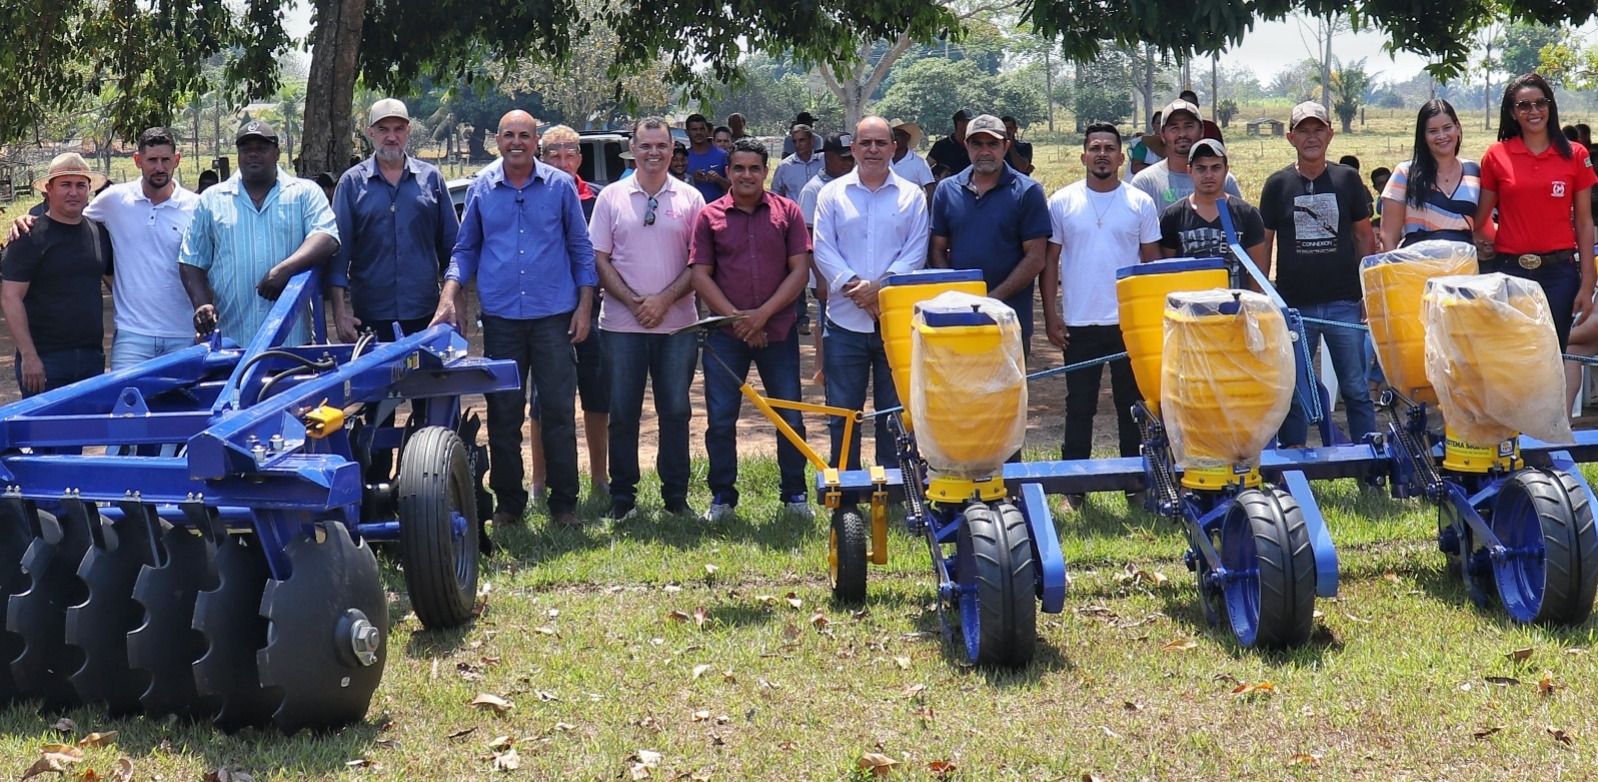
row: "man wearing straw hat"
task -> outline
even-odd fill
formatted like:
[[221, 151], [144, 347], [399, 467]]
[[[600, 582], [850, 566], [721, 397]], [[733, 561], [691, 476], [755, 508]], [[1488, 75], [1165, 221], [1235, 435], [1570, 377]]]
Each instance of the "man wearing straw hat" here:
[[924, 133], [916, 122], [895, 119], [890, 122], [895, 142], [895, 153], [890, 166], [894, 172], [924, 189], [930, 198], [936, 181], [930, 167], [922, 157], [915, 151], [919, 146]]
[[[236, 175], [203, 193], [180, 250], [181, 275], [191, 302], [196, 333], [203, 338], [219, 326], [223, 336], [245, 345], [255, 337], [279, 295], [295, 274], [327, 262], [337, 252], [339, 241], [334, 214], [322, 189], [312, 181], [296, 178], [278, 167], [280, 153], [276, 131], [265, 121], [251, 120], [241, 125], [236, 136], [239, 165]], [[289, 332], [287, 345], [305, 344], [311, 337], [309, 318], [302, 312]], [[345, 318], [342, 295], [330, 297], [335, 323]]]
[[20, 236], [6, 248], [0, 270], [0, 304], [16, 347], [15, 364], [16, 378], [25, 397], [61, 387], [104, 372], [102, 279], [111, 275], [113, 252], [108, 231], [82, 214], [93, 192], [106, 184], [106, 177], [92, 171], [80, 154], [68, 152], [54, 157], [45, 175], [33, 184], [45, 197], [47, 209], [29, 233]]

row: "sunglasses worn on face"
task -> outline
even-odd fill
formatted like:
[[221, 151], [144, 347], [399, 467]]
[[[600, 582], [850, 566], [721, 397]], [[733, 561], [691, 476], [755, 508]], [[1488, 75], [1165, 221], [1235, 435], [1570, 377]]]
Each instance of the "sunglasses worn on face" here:
[[1524, 113], [1528, 113], [1534, 110], [1538, 112], [1543, 112], [1547, 111], [1551, 104], [1550, 100], [1540, 98], [1533, 101], [1518, 101], [1513, 105], [1517, 112]]

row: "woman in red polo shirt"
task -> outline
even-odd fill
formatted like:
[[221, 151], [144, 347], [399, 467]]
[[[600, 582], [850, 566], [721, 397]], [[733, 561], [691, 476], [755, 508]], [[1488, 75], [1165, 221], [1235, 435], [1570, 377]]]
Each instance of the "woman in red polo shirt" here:
[[[1570, 143], [1559, 130], [1557, 107], [1551, 87], [1540, 75], [1533, 73], [1518, 77], [1507, 86], [1502, 102], [1498, 141], [1488, 149], [1481, 163], [1481, 196], [1476, 215], [1478, 246], [1490, 244], [1497, 255], [1480, 263], [1482, 272], [1501, 272], [1539, 282], [1549, 303], [1561, 349], [1565, 349], [1574, 319], [1590, 311], [1595, 280], [1593, 215], [1588, 193], [1597, 181], [1587, 149]], [[1498, 210], [1496, 232], [1489, 218]]]

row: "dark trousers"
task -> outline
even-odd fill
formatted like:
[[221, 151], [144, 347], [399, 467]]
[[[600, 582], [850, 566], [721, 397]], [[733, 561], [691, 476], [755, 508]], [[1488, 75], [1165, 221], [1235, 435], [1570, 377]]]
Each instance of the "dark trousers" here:
[[[397, 326], [402, 337], [412, 335], [428, 328], [431, 317], [413, 319], [389, 320], [357, 316], [364, 329], [371, 329], [377, 342], [395, 342], [395, 330]], [[367, 480], [374, 483], [387, 481], [391, 478], [394, 454], [391, 448], [373, 449], [370, 458], [371, 462], [367, 476]], [[377, 426], [387, 428], [395, 423], [397, 408], [389, 412]], [[418, 408], [412, 405], [413, 415]]]
[[697, 336], [692, 333], [640, 333], [608, 331], [604, 333], [607, 372], [610, 382], [610, 407], [608, 424], [610, 488], [611, 497], [635, 499], [640, 473], [638, 450], [645, 387], [651, 382], [658, 425], [656, 467], [664, 503], [686, 501], [691, 470], [689, 453], [691, 410], [690, 393], [697, 357]]
[[497, 510], [519, 518], [525, 510], [528, 499], [522, 455], [522, 429], [526, 418], [529, 393], [535, 391], [541, 422], [541, 441], [545, 457], [550, 514], [575, 511], [579, 490], [575, 425], [576, 361], [567, 331], [570, 326], [571, 312], [536, 319], [520, 320], [483, 315], [484, 354], [487, 358], [515, 360], [523, 389], [487, 394], [490, 470], [489, 485], [497, 497]]
[[[854, 332], [836, 325], [829, 320], [825, 322], [823, 362], [827, 405], [863, 411], [868, 384], [873, 389], [873, 409], [880, 410], [898, 406], [899, 402], [879, 327], [868, 333]], [[876, 464], [885, 467], [897, 466], [896, 446], [885, 416], [878, 416], [876, 420]], [[841, 452], [844, 422], [834, 416], [829, 421], [831, 464], [838, 465]], [[866, 432], [860, 426], [850, 444], [844, 469], [861, 469], [861, 444]], [[843, 501], [850, 505], [858, 500], [856, 492], [843, 492]]]
[[[102, 374], [105, 370], [105, 355], [101, 348], [73, 348], [39, 353], [46, 377], [45, 391], [51, 391], [82, 380]], [[36, 395], [23, 387], [22, 357], [19, 352], [13, 357], [16, 380], [24, 398]]]
[[[1062, 459], [1085, 459], [1091, 456], [1093, 437], [1093, 421], [1097, 411], [1104, 365], [1100, 365], [1066, 373], [1065, 429], [1061, 452]], [[1109, 363], [1121, 456], [1138, 456], [1140, 436], [1130, 410], [1140, 397], [1130, 362], [1124, 357]], [[1064, 353], [1064, 363], [1069, 365], [1126, 351], [1118, 325], [1094, 326], [1069, 326], [1069, 341]]]
[[[707, 334], [704, 360], [705, 396], [708, 423], [705, 440], [709, 461], [708, 482], [716, 502], [736, 506], [739, 498], [737, 483], [738, 470], [737, 427], [743, 401], [740, 388], [752, 364], [757, 368], [767, 398], [794, 401], [801, 399], [799, 337], [797, 328], [790, 328], [787, 339], [754, 349], [740, 339], [720, 329]], [[780, 491], [785, 502], [802, 501], [808, 496], [804, 456], [784, 437], [778, 436], [777, 455], [780, 477]], [[779, 410], [781, 417], [803, 439], [805, 430], [801, 414], [794, 410]]]
[[1574, 319], [1573, 314], [1575, 300], [1580, 287], [1581, 277], [1579, 263], [1550, 263], [1545, 261], [1538, 269], [1528, 270], [1520, 267], [1516, 257], [1507, 257], [1481, 262], [1480, 267], [1482, 273], [1498, 272], [1536, 282], [1542, 289], [1549, 305], [1560, 348], [1562, 353], [1568, 348], [1568, 342]]

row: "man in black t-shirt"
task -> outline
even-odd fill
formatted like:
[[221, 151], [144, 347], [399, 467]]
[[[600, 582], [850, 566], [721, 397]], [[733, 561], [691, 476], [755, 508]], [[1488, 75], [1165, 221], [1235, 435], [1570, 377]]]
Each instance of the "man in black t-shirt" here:
[[[1356, 441], [1375, 429], [1375, 416], [1368, 383], [1370, 361], [1364, 332], [1357, 327], [1363, 320], [1358, 263], [1374, 249], [1374, 234], [1370, 221], [1370, 205], [1360, 174], [1351, 167], [1329, 162], [1326, 153], [1334, 134], [1326, 109], [1318, 103], [1304, 102], [1293, 108], [1286, 138], [1297, 151], [1296, 162], [1271, 175], [1264, 185], [1259, 202], [1267, 244], [1276, 248], [1277, 288], [1285, 302], [1309, 319], [1346, 322], [1356, 327], [1328, 326], [1306, 320], [1305, 331], [1312, 351], [1324, 337], [1337, 378], [1338, 391], [1348, 412], [1348, 436]], [[1307, 440], [1307, 414], [1297, 398], [1278, 436], [1283, 446], [1304, 445]]]
[[929, 166], [940, 164], [947, 166], [951, 175], [959, 174], [971, 164], [965, 145], [965, 133], [968, 122], [974, 116], [968, 109], [961, 109], [953, 115], [953, 133], [934, 143], [927, 156]]
[[1160, 219], [1162, 257], [1224, 258], [1228, 261], [1234, 287], [1250, 284], [1252, 278], [1241, 270], [1231, 250], [1220, 216], [1220, 205], [1226, 203], [1234, 233], [1231, 239], [1240, 245], [1258, 268], [1269, 268], [1269, 257], [1260, 210], [1236, 197], [1227, 198], [1224, 188], [1229, 172], [1227, 152], [1221, 142], [1203, 138], [1191, 146], [1188, 157], [1195, 192], [1165, 208]]
[[17, 350], [15, 361], [17, 379], [24, 396], [33, 396], [104, 372], [102, 280], [112, 272], [112, 245], [105, 229], [81, 215], [92, 193], [106, 183], [105, 177], [91, 171], [84, 159], [76, 153], [65, 153], [53, 159], [46, 175], [34, 184], [44, 194], [48, 208], [29, 233], [21, 235], [6, 248], [0, 270], [0, 303]]

